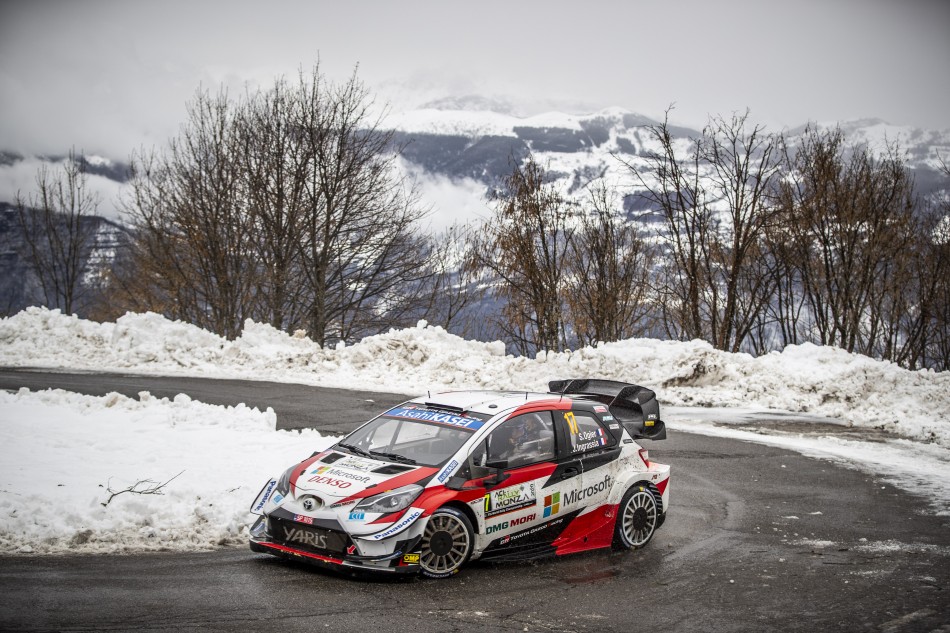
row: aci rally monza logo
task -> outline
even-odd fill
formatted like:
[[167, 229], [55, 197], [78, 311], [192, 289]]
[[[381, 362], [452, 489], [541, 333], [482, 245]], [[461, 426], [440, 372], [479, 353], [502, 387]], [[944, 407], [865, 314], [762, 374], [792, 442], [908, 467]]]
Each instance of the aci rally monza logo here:
[[526, 508], [534, 505], [536, 500], [535, 483], [529, 483], [502, 489], [486, 494], [484, 498], [484, 504], [485, 517], [489, 518]]

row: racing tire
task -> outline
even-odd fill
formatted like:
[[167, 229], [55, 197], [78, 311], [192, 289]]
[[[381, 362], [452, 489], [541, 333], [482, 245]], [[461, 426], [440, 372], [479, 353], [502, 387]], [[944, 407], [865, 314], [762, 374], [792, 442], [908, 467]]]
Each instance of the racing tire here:
[[648, 487], [644, 485], [636, 485], [627, 490], [619, 505], [615, 530], [614, 545], [621, 549], [638, 549], [644, 547], [651, 539], [659, 525], [659, 515], [656, 498]]
[[420, 543], [420, 570], [422, 575], [431, 578], [445, 578], [455, 574], [469, 559], [474, 547], [474, 531], [470, 521], [464, 513], [449, 507], [443, 507], [435, 511], [429, 518]]

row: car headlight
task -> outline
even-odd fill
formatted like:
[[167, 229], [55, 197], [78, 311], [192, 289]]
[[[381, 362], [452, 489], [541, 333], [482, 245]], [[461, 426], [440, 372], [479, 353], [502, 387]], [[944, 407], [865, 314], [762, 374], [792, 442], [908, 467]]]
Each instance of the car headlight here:
[[354, 509], [358, 509], [373, 513], [390, 513], [400, 511], [408, 508], [415, 499], [422, 493], [423, 489], [420, 485], [411, 484], [400, 488], [369, 497], [357, 504]]

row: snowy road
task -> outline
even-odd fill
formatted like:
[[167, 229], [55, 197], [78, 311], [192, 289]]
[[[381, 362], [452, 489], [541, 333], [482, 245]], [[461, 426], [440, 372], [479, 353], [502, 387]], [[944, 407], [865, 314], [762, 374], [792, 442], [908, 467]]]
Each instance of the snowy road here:
[[[119, 556], [21, 556], [0, 558], [0, 630], [211, 630], [356, 631], [377, 630], [454, 631], [623, 631], [653, 628], [670, 631], [805, 631], [826, 630], [871, 631], [933, 630], [950, 623], [950, 538], [947, 517], [936, 517], [921, 499], [863, 473], [767, 445], [679, 432], [648, 446], [655, 459], [673, 465], [671, 517], [645, 550], [629, 553], [592, 553], [536, 564], [475, 564], [450, 581], [358, 582], [233, 547], [206, 553], [172, 553]], [[340, 424], [347, 408], [385, 407], [378, 395], [330, 390], [319, 392], [312, 387], [252, 382], [139, 378], [128, 389], [193, 393], [199, 389], [205, 401], [227, 403], [232, 396], [252, 406], [275, 408], [278, 420], [315, 411], [336, 410], [329, 418]], [[77, 377], [36, 375], [36, 380], [71, 380], [68, 389], [93, 393], [118, 390], [118, 377]], [[10, 372], [3, 372], [0, 384], [9, 386]]]

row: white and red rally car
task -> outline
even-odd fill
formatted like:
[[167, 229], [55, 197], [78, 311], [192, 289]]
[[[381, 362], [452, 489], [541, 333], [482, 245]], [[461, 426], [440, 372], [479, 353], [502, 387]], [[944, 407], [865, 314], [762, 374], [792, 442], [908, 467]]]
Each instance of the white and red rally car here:
[[645, 545], [665, 519], [669, 501], [669, 466], [653, 462], [635, 440], [666, 438], [654, 392], [640, 386], [605, 380], [583, 379], [550, 382], [550, 393], [469, 391], [441, 393], [408, 401], [376, 417], [321, 453], [317, 453], [265, 484], [250, 510], [260, 516], [249, 531], [252, 551], [292, 556], [335, 567], [390, 572], [420, 572], [429, 577], [447, 577], [472, 559], [520, 559], [567, 554], [612, 546], [634, 549]]

